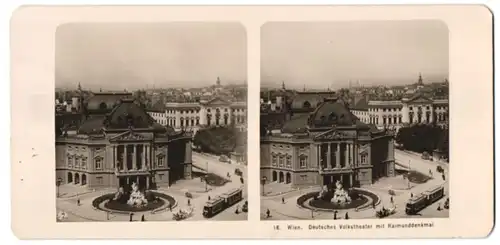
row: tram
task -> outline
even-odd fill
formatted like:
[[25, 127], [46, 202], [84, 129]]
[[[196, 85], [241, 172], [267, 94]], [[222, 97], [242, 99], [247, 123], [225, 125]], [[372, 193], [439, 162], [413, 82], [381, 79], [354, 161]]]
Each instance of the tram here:
[[439, 186], [432, 189], [430, 189], [412, 198], [407, 202], [405, 212], [409, 215], [414, 215], [426, 207], [432, 204], [443, 197], [444, 195], [444, 186]]
[[239, 202], [243, 199], [243, 192], [241, 188], [237, 188], [239, 189], [234, 189], [221, 195], [206, 202], [205, 206], [203, 208], [203, 216], [206, 218], [210, 218]]

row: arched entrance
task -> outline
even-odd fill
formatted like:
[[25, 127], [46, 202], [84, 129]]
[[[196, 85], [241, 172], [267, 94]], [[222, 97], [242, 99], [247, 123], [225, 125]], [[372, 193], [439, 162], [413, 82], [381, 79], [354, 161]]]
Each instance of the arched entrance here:
[[274, 171], [272, 173], [272, 181], [274, 182], [278, 180], [277, 173], [278, 172]]
[[286, 175], [286, 184], [292, 183], [291, 182], [291, 175], [292, 174], [288, 173]]
[[73, 181], [73, 176], [71, 172], [68, 172], [67, 179], [67, 183], [72, 183]]
[[86, 174], [82, 174], [81, 185], [86, 185], [87, 183], [87, 179]]
[[74, 182], [74, 184], [79, 184], [80, 182], [80, 177], [78, 173], [75, 173], [74, 179], [75, 177]]
[[283, 172], [279, 172], [279, 181], [280, 183], [284, 182], [284, 176]]

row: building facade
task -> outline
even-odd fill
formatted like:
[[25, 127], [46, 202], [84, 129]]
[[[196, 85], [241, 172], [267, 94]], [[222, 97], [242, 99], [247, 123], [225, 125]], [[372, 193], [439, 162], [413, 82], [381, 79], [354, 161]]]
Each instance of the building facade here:
[[447, 125], [449, 120], [449, 104], [448, 99], [432, 99], [420, 94], [417, 94], [409, 98], [404, 98], [399, 101], [369, 101], [367, 111], [368, 109], [369, 123], [376, 125], [379, 128], [386, 128], [386, 127], [399, 129], [401, 126], [407, 125], [425, 123], [435, 123], [439, 125]]
[[56, 134], [56, 178], [63, 183], [84, 186], [89, 188], [108, 187], [120, 187], [129, 188], [133, 182], [137, 183], [142, 190], [162, 186], [168, 186], [180, 179], [191, 178], [192, 161], [191, 156], [191, 135], [184, 132], [176, 132], [172, 129], [158, 124], [140, 105], [136, 104], [134, 100], [125, 98], [130, 94], [104, 93], [97, 93], [81, 106], [85, 108], [80, 125], [75, 131], [68, 131], [68, 127], [61, 128], [60, 134]]
[[334, 184], [337, 180], [342, 182], [347, 187], [360, 186], [370, 184], [381, 177], [394, 175], [394, 138], [392, 134], [385, 131], [381, 131], [362, 122], [350, 112], [346, 104], [335, 98], [324, 98], [321, 102], [314, 99], [313, 103], [309, 101], [308, 97], [293, 101], [297, 105], [305, 105], [306, 109], [314, 106], [314, 111], [295, 115], [284, 124], [279, 132], [267, 131], [261, 138], [261, 177], [265, 178], [270, 182], [278, 182], [292, 185], [296, 187], [303, 186], [329, 185]]
[[164, 113], [156, 111], [147, 112], [159, 123], [173, 128], [177, 131], [184, 129], [189, 129], [195, 132], [199, 129], [204, 127], [219, 126], [226, 126], [233, 125], [242, 131], [246, 131], [247, 110], [246, 106], [246, 102], [233, 102], [219, 98], [215, 98], [209, 101], [205, 101], [186, 103], [176, 103], [170, 102], [165, 104], [166, 108]]

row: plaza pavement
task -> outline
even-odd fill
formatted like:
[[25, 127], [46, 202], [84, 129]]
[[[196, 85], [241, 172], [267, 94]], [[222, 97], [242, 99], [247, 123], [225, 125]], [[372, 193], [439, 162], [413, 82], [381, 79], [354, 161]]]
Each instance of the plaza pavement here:
[[[204, 188], [204, 183], [200, 182], [199, 178], [188, 180], [182, 180], [175, 184], [170, 188], [159, 188], [157, 191], [167, 194], [175, 198], [177, 202], [177, 206], [171, 212], [167, 210], [153, 214], [150, 211], [146, 212], [135, 213], [133, 217], [134, 221], [139, 221], [144, 213], [146, 221], [173, 221], [172, 214], [180, 209], [188, 209], [187, 199], [184, 192], [189, 191], [194, 195], [190, 202], [194, 214], [185, 221], [212, 220], [247, 220], [247, 213], [240, 212], [239, 214], [235, 214], [236, 207], [238, 206], [240, 210], [247, 199], [246, 178], [246, 166], [219, 162], [217, 157], [205, 154], [193, 153], [193, 165], [201, 169], [206, 169], [206, 163], [208, 162], [208, 171], [225, 178], [228, 171], [231, 175], [231, 181], [220, 187], [211, 186], [209, 192], [201, 192]], [[109, 188], [97, 190], [89, 190], [85, 187], [70, 185], [62, 185], [60, 188], [60, 198], [57, 199], [57, 211], [65, 211], [68, 215], [67, 222], [94, 221], [129, 221], [129, 215], [116, 213], [107, 215], [106, 212], [94, 209], [91, 202], [96, 198], [104, 194], [116, 192], [116, 188]], [[243, 187], [243, 200], [213, 217], [209, 219], [205, 219], [202, 215], [202, 210], [209, 196], [213, 198], [230, 190]], [[240, 177], [234, 174], [235, 168], [239, 168], [243, 173], [245, 183], [242, 185], [240, 181]], [[77, 205], [77, 199], [80, 199], [80, 206]]]
[[[400, 176], [390, 178], [386, 178], [371, 185], [361, 187], [378, 195], [381, 200], [380, 204], [374, 209], [371, 208], [359, 211], [352, 210], [339, 210], [336, 218], [343, 219], [347, 211], [350, 219], [365, 219], [376, 218], [375, 212], [383, 207], [390, 208], [396, 205], [396, 213], [387, 218], [410, 218], [425, 217], [430, 218], [449, 217], [449, 210], [444, 209], [440, 211], [437, 210], [438, 205], [443, 206], [445, 200], [448, 196], [448, 168], [447, 164], [421, 159], [418, 155], [396, 150], [395, 155], [396, 161], [401, 167], [417, 171], [428, 176], [430, 168], [433, 173], [433, 178], [422, 184], [412, 184], [410, 189], [406, 189], [397, 190], [393, 186], [406, 186], [407, 181]], [[319, 191], [320, 187], [316, 187], [308, 190], [293, 190], [281, 195], [277, 195], [261, 197], [261, 219], [266, 220], [287, 220], [302, 219], [306, 220], [317, 219], [333, 219], [333, 212], [316, 211], [316, 212], [297, 206], [297, 199], [302, 195], [314, 191]], [[415, 195], [440, 185], [445, 185], [445, 196], [437, 202], [427, 207], [416, 216], [409, 216], [405, 214], [405, 206], [412, 193]], [[441, 174], [437, 173], [436, 168], [438, 164], [442, 166], [446, 174], [446, 181], [443, 181]], [[394, 205], [390, 201], [389, 189], [395, 190], [395, 196], [393, 196]], [[271, 218], [266, 218], [265, 212], [268, 208], [271, 214]], [[282, 198], [285, 198], [285, 204], [282, 203]]]

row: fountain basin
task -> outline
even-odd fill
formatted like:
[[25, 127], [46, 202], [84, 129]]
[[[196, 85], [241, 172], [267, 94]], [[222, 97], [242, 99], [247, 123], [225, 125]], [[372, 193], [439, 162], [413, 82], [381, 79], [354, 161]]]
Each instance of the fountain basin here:
[[168, 208], [169, 203], [172, 208], [176, 207], [177, 202], [172, 196], [162, 193], [158, 192], [148, 191], [155, 197], [146, 204], [138, 206], [130, 205], [125, 202], [121, 202], [115, 201], [113, 199], [117, 193], [111, 193], [103, 195], [94, 199], [92, 203], [93, 207], [101, 211], [122, 213], [139, 212], [151, 211]]
[[379, 197], [375, 194], [366, 190], [360, 189], [352, 189], [350, 191], [351, 201], [347, 203], [343, 203], [341, 204], [330, 201], [334, 194], [333, 192], [329, 192], [325, 193], [325, 199], [317, 198], [320, 192], [316, 191], [314, 192], [310, 192], [301, 196], [297, 200], [297, 205], [303, 208], [321, 211], [329, 211], [355, 209], [361, 209], [365, 207], [370, 206], [374, 203], [377, 204], [379, 203]]

